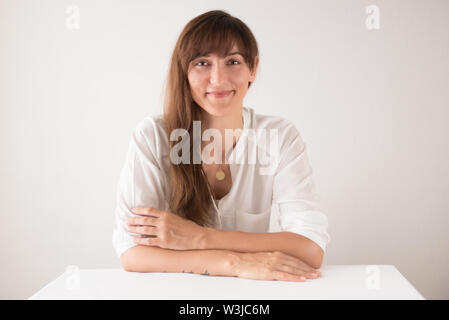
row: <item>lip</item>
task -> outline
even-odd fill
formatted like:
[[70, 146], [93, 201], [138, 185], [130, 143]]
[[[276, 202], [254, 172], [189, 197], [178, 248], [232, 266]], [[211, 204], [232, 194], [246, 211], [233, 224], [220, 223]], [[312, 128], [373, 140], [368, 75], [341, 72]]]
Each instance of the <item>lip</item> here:
[[227, 91], [218, 91], [208, 92], [206, 93], [215, 97], [223, 97], [227, 96], [233, 92], [235, 90], [231, 90]]

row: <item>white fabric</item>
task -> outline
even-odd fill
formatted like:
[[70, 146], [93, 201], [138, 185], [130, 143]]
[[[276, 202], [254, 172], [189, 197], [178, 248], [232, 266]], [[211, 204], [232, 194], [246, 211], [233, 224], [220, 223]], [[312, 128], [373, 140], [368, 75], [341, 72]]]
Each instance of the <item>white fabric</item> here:
[[[216, 229], [250, 232], [269, 232], [271, 207], [274, 203], [279, 209], [278, 223], [282, 231], [291, 232], [307, 237], [320, 246], [324, 251], [331, 238], [327, 232], [328, 220], [322, 209], [312, 176], [312, 169], [309, 163], [305, 144], [296, 128], [290, 121], [279, 117], [256, 114], [252, 108], [243, 107], [244, 132], [255, 130], [266, 130], [268, 138], [270, 129], [278, 130], [278, 147], [275, 152], [276, 161], [270, 162], [272, 170], [261, 171], [269, 166], [265, 163], [247, 161], [242, 150], [250, 149], [254, 136], [241, 134], [234, 150], [225, 156], [229, 163], [233, 184], [228, 194], [211, 205], [211, 213], [217, 217]], [[168, 138], [165, 132], [162, 115], [145, 117], [135, 128], [130, 141], [125, 163], [120, 176], [117, 189], [117, 205], [115, 210], [116, 226], [113, 233], [113, 246], [118, 256], [133, 246], [133, 235], [126, 230], [126, 217], [134, 216], [129, 210], [135, 207], [142, 206], [156, 207], [168, 211], [169, 186], [168, 181], [170, 164]], [[267, 153], [270, 149], [257, 144], [257, 153]]]

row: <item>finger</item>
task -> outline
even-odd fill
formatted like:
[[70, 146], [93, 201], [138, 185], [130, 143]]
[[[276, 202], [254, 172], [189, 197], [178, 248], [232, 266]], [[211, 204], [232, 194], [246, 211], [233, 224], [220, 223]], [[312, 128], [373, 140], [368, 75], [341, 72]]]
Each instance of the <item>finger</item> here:
[[292, 261], [287, 259], [282, 262], [286, 265], [302, 271], [308, 273], [314, 273], [318, 275], [321, 275], [321, 272], [318, 270], [311, 267], [299, 260], [299, 262], [297, 261]]
[[306, 277], [298, 275], [287, 273], [289, 272], [276, 271], [272, 271], [272, 273], [271, 273], [274, 278], [274, 280], [289, 281], [304, 282], [306, 279]]
[[301, 260], [297, 258], [284, 253], [282, 253], [282, 257], [285, 258], [285, 262], [288, 263], [288, 264], [306, 271], [311, 272], [317, 271], [319, 270], [315, 269], [307, 264]]
[[128, 226], [127, 229], [129, 232], [137, 234], [148, 235], [152, 235], [157, 236], [158, 232], [158, 230], [156, 227], [148, 226]]
[[127, 224], [130, 225], [141, 225], [154, 226], [158, 226], [158, 218], [152, 217], [133, 217], [131, 218], [127, 218]]
[[303, 276], [310, 279], [314, 279], [319, 277], [321, 275], [316, 272], [313, 272], [305, 271], [301, 269], [297, 268], [293, 266], [285, 265], [281, 265], [277, 267], [276, 268], [280, 271], [287, 272], [291, 274], [294, 274], [299, 276]]
[[135, 237], [133, 240], [134, 243], [142, 245], [153, 246], [159, 246], [160, 242], [159, 241], [160, 239], [156, 237], [143, 237], [145, 238], [139, 237]]
[[164, 212], [156, 208], [150, 207], [137, 207], [131, 209], [131, 212], [137, 215], [150, 216], [158, 217]]

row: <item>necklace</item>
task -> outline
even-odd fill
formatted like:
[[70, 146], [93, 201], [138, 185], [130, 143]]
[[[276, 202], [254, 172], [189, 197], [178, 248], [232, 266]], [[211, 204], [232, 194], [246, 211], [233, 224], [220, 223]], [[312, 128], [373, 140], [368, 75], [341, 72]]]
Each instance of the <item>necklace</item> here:
[[[222, 181], [224, 178], [225, 180], [226, 175], [224, 171], [220, 168], [219, 168], [216, 173], [215, 176], [217, 180]], [[228, 152], [232, 151], [234, 148], [237, 142], [238, 141], [234, 142], [234, 143], [232, 147]]]
[[[225, 179], [226, 175], [224, 171], [220, 168], [216, 171], [215, 176], [215, 178], [219, 181], [221, 181]], [[230, 151], [232, 151], [233, 150], [235, 146], [237, 141], [235, 141]]]
[[224, 179], [226, 175], [225, 174], [223, 170], [219, 169], [216, 173], [215, 178], [216, 176], [216, 179], [220, 181]]

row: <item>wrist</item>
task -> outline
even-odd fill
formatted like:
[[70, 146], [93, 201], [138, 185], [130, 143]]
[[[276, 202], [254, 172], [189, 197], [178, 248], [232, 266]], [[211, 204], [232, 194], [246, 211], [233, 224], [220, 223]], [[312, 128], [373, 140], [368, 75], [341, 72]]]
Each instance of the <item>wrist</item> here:
[[225, 256], [225, 267], [227, 271], [227, 275], [237, 277], [239, 276], [239, 271], [240, 253], [231, 251], [229, 251]]
[[199, 238], [198, 243], [198, 248], [202, 250], [213, 249], [211, 245], [212, 241], [214, 235], [216, 230], [212, 228], [208, 227], [202, 227]]

